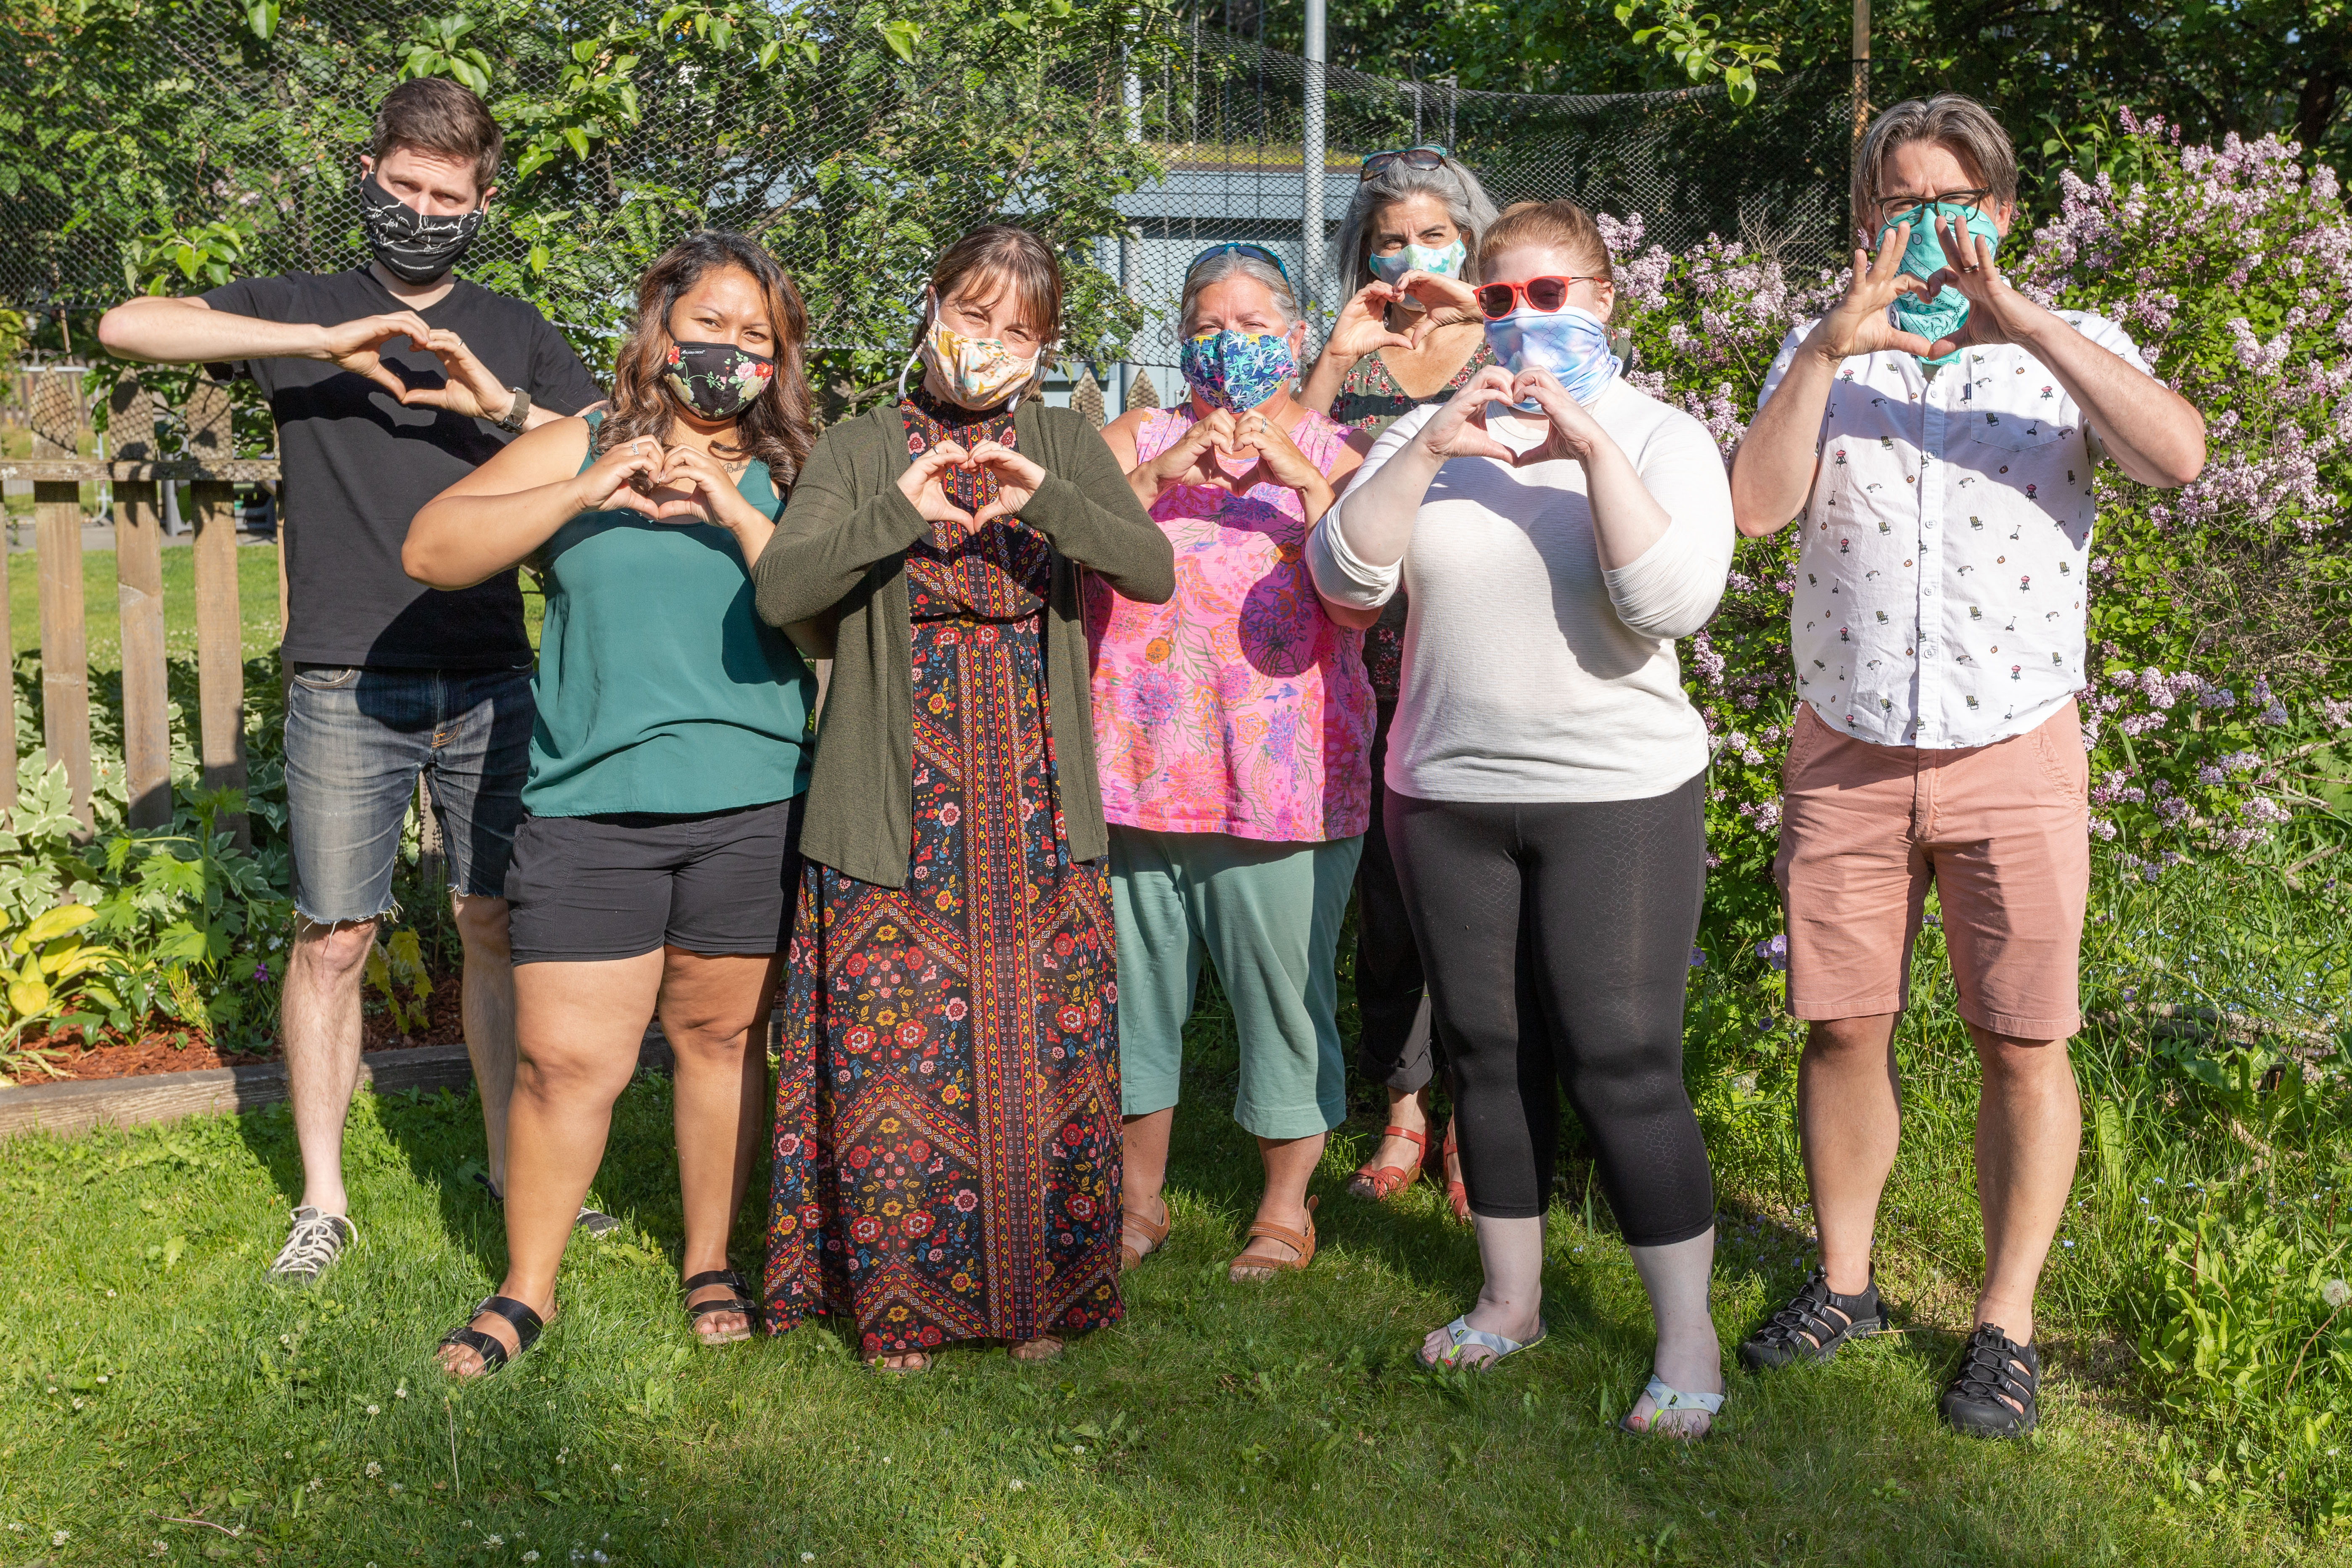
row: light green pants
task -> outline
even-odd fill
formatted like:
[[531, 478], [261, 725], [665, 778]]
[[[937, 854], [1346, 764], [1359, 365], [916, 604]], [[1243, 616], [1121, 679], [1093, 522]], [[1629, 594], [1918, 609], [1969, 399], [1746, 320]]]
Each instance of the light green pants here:
[[1236, 1018], [1241, 1062], [1234, 1117], [1244, 1128], [1261, 1138], [1289, 1139], [1321, 1134], [1345, 1120], [1345, 1068], [1336, 1024], [1336, 949], [1362, 844], [1361, 836], [1321, 843], [1268, 843], [1217, 834], [1154, 832], [1116, 826], [1110, 828], [1112, 889], [1118, 944], [1118, 1015], [1123, 1110], [1132, 1117], [1178, 1104], [1184, 1026], [1192, 1011], [1202, 956], [1210, 956]]

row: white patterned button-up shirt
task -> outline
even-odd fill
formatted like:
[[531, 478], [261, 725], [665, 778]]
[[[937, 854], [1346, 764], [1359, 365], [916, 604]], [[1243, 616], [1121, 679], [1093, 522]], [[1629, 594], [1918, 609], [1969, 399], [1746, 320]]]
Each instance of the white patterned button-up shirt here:
[[[1875, 743], [1943, 749], [1980, 745], [2034, 729], [2083, 687], [2089, 549], [2094, 520], [2093, 465], [2101, 448], [2057, 376], [2018, 345], [1974, 346], [1931, 373], [1911, 353], [1884, 351], [1844, 361], [1827, 404], [1792, 595], [1790, 634], [1800, 697], [1839, 731]], [[2095, 342], [2147, 372], [2135, 345], [2114, 322], [2071, 310], [2057, 314]], [[1759, 406], [1773, 395], [1813, 322], [1790, 332], [1764, 381]]]

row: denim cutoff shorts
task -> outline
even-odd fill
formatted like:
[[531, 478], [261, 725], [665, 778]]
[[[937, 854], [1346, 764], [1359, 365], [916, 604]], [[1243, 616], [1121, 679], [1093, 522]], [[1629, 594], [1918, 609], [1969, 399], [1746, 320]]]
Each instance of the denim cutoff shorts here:
[[488, 670], [443, 670], [295, 664], [288, 690], [285, 753], [296, 905], [302, 918], [318, 924], [370, 920], [387, 913], [404, 818], [421, 773], [438, 819], [456, 893], [500, 898], [528, 773], [534, 710], [530, 666]]

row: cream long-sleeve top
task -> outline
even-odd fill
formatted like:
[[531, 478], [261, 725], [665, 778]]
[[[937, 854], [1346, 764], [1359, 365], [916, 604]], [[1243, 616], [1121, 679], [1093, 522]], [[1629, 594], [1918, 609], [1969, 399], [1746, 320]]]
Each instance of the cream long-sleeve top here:
[[[1381, 569], [1350, 552], [1339, 526], [1373, 476], [1440, 411], [1431, 405], [1402, 416], [1380, 438], [1336, 510], [1308, 540], [1309, 567], [1327, 598], [1363, 609], [1381, 606], [1402, 587], [1409, 596], [1399, 704], [1387, 752], [1385, 784], [1412, 798], [1462, 802], [1580, 802], [1648, 798], [1673, 790], [1704, 769], [1709, 757], [1705, 725], [1682, 689], [1675, 641], [1701, 628], [1719, 604], [1736, 541], [1726, 469], [1716, 444], [1700, 422], [1616, 379], [1595, 401], [1590, 412], [1631, 460], [1671, 525], [1638, 559], [1612, 571], [1600, 565], [1582, 466], [1567, 458], [1515, 468], [1488, 458], [1453, 458], [1439, 469], [1423, 500], [1402, 561]], [[1492, 433], [1515, 450], [1529, 450], [1543, 438], [1540, 426], [1496, 418]]]

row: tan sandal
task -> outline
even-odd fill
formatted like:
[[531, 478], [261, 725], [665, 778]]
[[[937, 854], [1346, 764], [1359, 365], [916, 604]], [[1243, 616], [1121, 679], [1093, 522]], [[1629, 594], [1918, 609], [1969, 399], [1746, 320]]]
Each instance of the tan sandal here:
[[1319, 1199], [1311, 1196], [1306, 1201], [1307, 1221], [1303, 1233], [1283, 1225], [1261, 1220], [1253, 1224], [1247, 1234], [1249, 1241], [1263, 1238], [1273, 1239], [1291, 1247], [1299, 1255], [1295, 1259], [1282, 1260], [1247, 1255], [1246, 1248], [1229, 1264], [1228, 1279], [1233, 1283], [1253, 1283], [1270, 1279], [1280, 1272], [1302, 1270], [1312, 1262], [1317, 1244], [1313, 1216]]
[[[1122, 1272], [1136, 1268], [1143, 1258], [1160, 1248], [1170, 1234], [1173, 1219], [1163, 1205], [1163, 1219], [1154, 1222], [1139, 1211], [1121, 1206], [1122, 1228], [1119, 1268]], [[1147, 1245], [1138, 1249], [1125, 1238], [1129, 1226], [1142, 1236]]]

